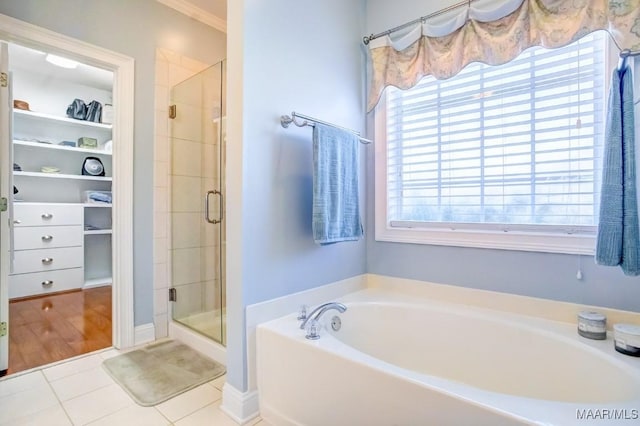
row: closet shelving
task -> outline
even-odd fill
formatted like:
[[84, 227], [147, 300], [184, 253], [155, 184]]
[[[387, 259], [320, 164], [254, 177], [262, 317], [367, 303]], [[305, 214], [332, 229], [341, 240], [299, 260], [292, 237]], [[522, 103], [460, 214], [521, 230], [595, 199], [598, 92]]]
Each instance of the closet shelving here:
[[22, 117], [26, 120], [30, 120], [35, 124], [43, 124], [65, 126], [69, 126], [83, 128], [87, 127], [92, 128], [111, 130], [112, 125], [81, 120], [44, 113], [18, 109], [14, 109], [15, 117]]
[[50, 179], [50, 178], [57, 179], [85, 180], [96, 181], [112, 181], [112, 177], [106, 177], [88, 176], [67, 174], [55, 173], [32, 172], [14, 171], [14, 176], [36, 177]]
[[14, 146], [22, 146], [31, 147], [39, 149], [46, 149], [66, 151], [71, 152], [75, 152], [87, 154], [93, 154], [106, 155], [111, 156], [110, 152], [99, 150], [87, 148], [82, 148], [59, 145], [50, 144], [37, 142], [33, 142], [20, 140], [13, 140]]
[[[10, 277], [10, 297], [22, 297], [62, 290], [108, 285], [112, 284], [112, 203], [87, 202], [86, 191], [112, 191], [112, 153], [104, 147], [112, 138], [112, 125], [65, 117], [66, 107], [75, 98], [111, 104], [111, 88], [103, 79], [99, 82], [87, 77], [86, 68], [77, 79], [72, 73], [63, 75], [57, 70], [50, 74], [45, 70], [13, 69], [13, 98], [27, 101], [31, 110], [13, 109], [12, 143], [14, 168], [13, 183], [19, 192], [14, 197], [14, 230], [21, 228], [15, 237], [34, 234], [34, 243], [23, 244], [22, 256], [29, 261], [34, 255], [37, 262], [33, 267], [29, 264]], [[104, 166], [105, 176], [91, 176], [82, 174], [82, 167], [86, 157], [97, 157]], [[77, 142], [84, 137], [96, 139], [99, 143], [96, 148], [62, 145], [63, 141]], [[71, 249], [81, 257], [67, 266], [63, 263], [64, 257]], [[58, 172], [48, 173], [46, 167], [55, 167]], [[48, 265], [40, 259], [54, 259]], [[45, 219], [50, 213], [53, 219]]]
[[[51, 114], [14, 109], [14, 135], [13, 142], [14, 162], [19, 168], [13, 172], [14, 182], [19, 191], [16, 200], [32, 202], [50, 202], [83, 203], [83, 193], [90, 190], [111, 191], [112, 174], [112, 154], [101, 146], [111, 138], [112, 125], [78, 120]], [[86, 157], [98, 157], [105, 167], [105, 176], [82, 175], [82, 165]], [[61, 141], [71, 141], [75, 143], [82, 137], [95, 138], [101, 145], [95, 148], [60, 145]], [[44, 167], [54, 167], [58, 169], [56, 173], [43, 172]]]

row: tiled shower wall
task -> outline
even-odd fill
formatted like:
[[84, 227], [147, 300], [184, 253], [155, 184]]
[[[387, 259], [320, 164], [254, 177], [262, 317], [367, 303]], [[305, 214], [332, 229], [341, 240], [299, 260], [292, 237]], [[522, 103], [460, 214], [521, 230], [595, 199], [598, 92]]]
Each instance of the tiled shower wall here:
[[156, 49], [155, 119], [154, 176], [154, 251], [153, 255], [154, 263], [154, 323], [156, 338], [167, 337], [168, 333], [169, 310], [168, 301], [168, 290], [170, 282], [171, 268], [169, 261], [169, 250], [171, 246], [171, 230], [169, 217], [170, 199], [170, 159], [169, 126], [168, 109], [170, 101], [170, 88], [207, 68], [209, 65], [194, 60], [163, 48]]

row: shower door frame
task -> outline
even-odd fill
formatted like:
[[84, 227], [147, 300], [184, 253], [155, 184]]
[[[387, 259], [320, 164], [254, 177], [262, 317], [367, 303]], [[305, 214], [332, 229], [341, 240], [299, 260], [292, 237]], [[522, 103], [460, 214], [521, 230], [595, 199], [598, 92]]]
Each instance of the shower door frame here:
[[[200, 276], [198, 282], [176, 284], [174, 272], [174, 253], [176, 249], [172, 236], [169, 249], [170, 269], [170, 313], [171, 321], [197, 333], [199, 336], [226, 347], [225, 291], [224, 256], [224, 222], [225, 218], [224, 199], [224, 163], [223, 156], [225, 151], [224, 124], [226, 113], [226, 88], [224, 83], [226, 76], [226, 61], [222, 60], [195, 74], [170, 88], [170, 118], [174, 119], [179, 116], [181, 107], [178, 103], [175, 92], [177, 87], [198, 78], [204, 78], [202, 92], [206, 93], [204, 86], [207, 72], [219, 70], [219, 78], [214, 82], [219, 85], [214, 91], [221, 98], [218, 103], [205, 108], [206, 100], [201, 100], [202, 119], [200, 123], [205, 127], [209, 122], [209, 113], [212, 113], [212, 122], [217, 123], [213, 134], [218, 140], [214, 143], [213, 158], [202, 158], [200, 176], [188, 175], [192, 177], [198, 177], [201, 181], [200, 193], [203, 204], [197, 226], [215, 226], [219, 228], [215, 233], [214, 255], [217, 259], [213, 284], [213, 296], [219, 300], [219, 308], [215, 307], [208, 311], [206, 307], [207, 300], [202, 299], [200, 311], [188, 312], [183, 316], [175, 313], [181, 300], [180, 287], [198, 283], [202, 285], [201, 291], [204, 299], [206, 295], [206, 287], [209, 282], [204, 265], [208, 259], [204, 255], [207, 247], [206, 238], [200, 240]], [[192, 324], [188, 324], [184, 319], [199, 314], [210, 313], [220, 315], [220, 322], [210, 335]], [[169, 219], [171, 230], [170, 235], [173, 235], [174, 214], [182, 211], [175, 211], [174, 196], [170, 195]], [[170, 152], [174, 155], [176, 139], [181, 139], [171, 126], [169, 134]], [[209, 176], [204, 170], [206, 160], [216, 161], [213, 174]], [[170, 160], [170, 189], [174, 191], [174, 177], [179, 175], [174, 175], [173, 156]], [[202, 131], [201, 145], [210, 145], [205, 142], [206, 131]], [[210, 204], [218, 198], [219, 208], [210, 208]], [[214, 183], [212, 189], [204, 182], [211, 178]], [[201, 239], [207, 232], [202, 231]]]

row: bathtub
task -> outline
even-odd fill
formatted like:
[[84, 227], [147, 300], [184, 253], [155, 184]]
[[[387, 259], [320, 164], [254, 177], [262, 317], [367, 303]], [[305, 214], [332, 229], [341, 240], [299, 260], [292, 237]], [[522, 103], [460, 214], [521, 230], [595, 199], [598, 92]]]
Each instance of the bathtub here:
[[[348, 307], [347, 312], [327, 311], [322, 319], [323, 329], [319, 340], [306, 340], [294, 314], [258, 325], [256, 337], [257, 382], [261, 416], [270, 425], [356, 426], [361, 425], [491, 425], [554, 424], [559, 425], [608, 423], [633, 424], [640, 421], [640, 359], [619, 354], [614, 350], [611, 336], [603, 341], [588, 340], [578, 336], [573, 324], [452, 303], [441, 302], [373, 289], [368, 289], [345, 296], [339, 300]], [[335, 314], [341, 318], [342, 325], [339, 331], [332, 331], [330, 321]]]

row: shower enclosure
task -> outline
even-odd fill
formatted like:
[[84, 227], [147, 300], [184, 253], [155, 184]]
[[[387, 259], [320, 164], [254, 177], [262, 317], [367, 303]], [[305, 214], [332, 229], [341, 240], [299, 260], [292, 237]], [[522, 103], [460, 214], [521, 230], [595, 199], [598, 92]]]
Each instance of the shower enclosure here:
[[170, 292], [172, 319], [194, 331], [214, 340], [222, 345], [226, 345], [225, 302], [225, 215], [224, 206], [225, 170], [226, 62], [222, 61], [171, 88], [170, 127], [170, 251]]

